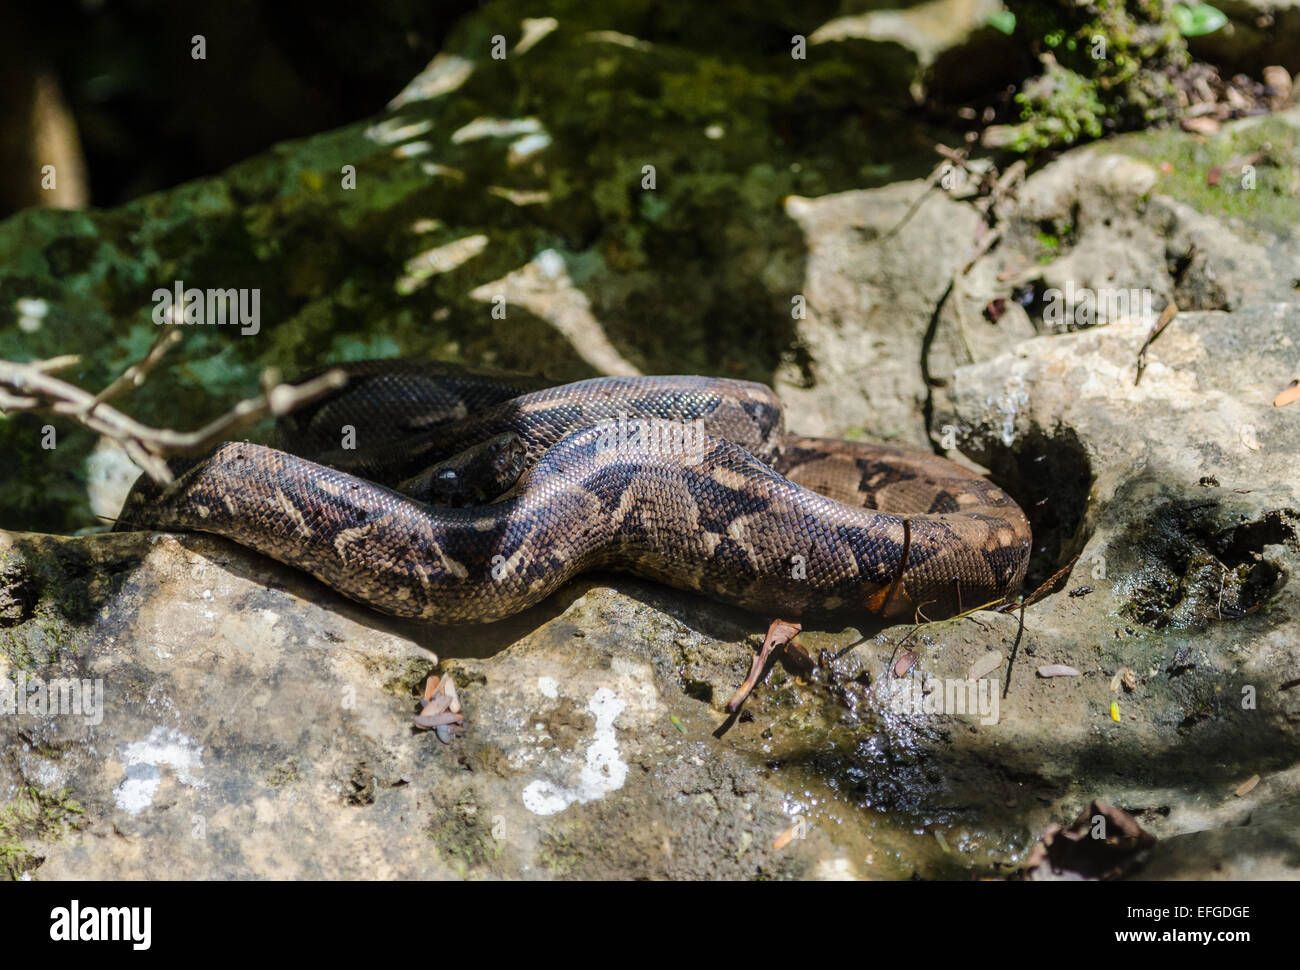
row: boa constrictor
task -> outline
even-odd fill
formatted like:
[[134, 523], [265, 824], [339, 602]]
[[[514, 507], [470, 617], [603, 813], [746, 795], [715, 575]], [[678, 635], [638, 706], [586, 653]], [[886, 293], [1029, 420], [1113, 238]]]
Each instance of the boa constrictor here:
[[781, 403], [767, 386], [744, 381], [688, 376], [590, 379], [557, 387], [437, 365], [389, 361], [347, 365], [351, 381], [342, 391], [280, 421], [278, 449], [244, 442], [222, 444], [201, 461], [178, 464], [178, 479], [165, 489], [138, 481], [116, 526], [213, 532], [309, 573], [343, 594], [384, 612], [443, 624], [497, 620], [539, 602], [576, 574], [599, 568], [623, 570], [768, 614], [795, 615], [825, 611], [936, 619], [1013, 597], [1023, 580], [1031, 548], [1027, 518], [1007, 494], [976, 474], [935, 455], [852, 441], [806, 438], [784, 432]]

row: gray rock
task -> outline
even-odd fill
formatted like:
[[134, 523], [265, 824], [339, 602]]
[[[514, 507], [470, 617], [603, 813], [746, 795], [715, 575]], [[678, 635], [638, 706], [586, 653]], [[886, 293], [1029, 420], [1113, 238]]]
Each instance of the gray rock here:
[[[1023, 343], [1001, 358], [955, 372], [952, 415], [969, 453], [1003, 474], [1034, 520], [1039, 577], [1079, 554], [1063, 590], [1092, 587], [1086, 596], [1053, 595], [1026, 611], [1026, 635], [1037, 643], [1036, 656], [1074, 665], [1086, 676], [1051, 681], [1054, 726], [1039, 725], [1019, 736], [1012, 718], [1001, 742], [1023, 768], [1067, 786], [1077, 807], [1089, 791], [1140, 814], [1143, 825], [1162, 838], [1180, 837], [1159, 851], [1155, 873], [1196, 877], [1224, 874], [1295, 877], [1300, 870], [1294, 851], [1293, 813], [1283, 809], [1295, 797], [1300, 751], [1300, 696], [1293, 687], [1300, 670], [1300, 596], [1292, 580], [1300, 566], [1300, 429], [1289, 409], [1272, 407], [1271, 400], [1295, 376], [1300, 343], [1300, 305], [1274, 304], [1228, 313], [1181, 313], [1150, 348], [1142, 381], [1134, 385], [1136, 362], [1148, 328], [1131, 321]], [[1113, 676], [1126, 667], [1136, 673], [1137, 689], [1113, 688]], [[1233, 792], [1255, 773], [1265, 780], [1243, 798]], [[1256, 809], [1249, 833], [1228, 832]], [[1044, 752], [1039, 730], [1050, 734], [1050, 754]], [[1113, 700], [1120, 720], [1106, 716]]]
[[[48, 878], [156, 878], [731, 877], [829, 877], [858, 871], [835, 828], [813, 828], [789, 850], [773, 850], [772, 841], [793, 823], [785, 786], [764, 770], [752, 729], [741, 744], [709, 737], [724, 716], [682, 692], [675, 660], [709, 636], [654, 608], [600, 586], [574, 589], [544, 609], [492, 627], [434, 630], [388, 621], [287, 570], [222, 541], [200, 536], [114, 535], [67, 539], [12, 532], [1, 539], [10, 595], [28, 598], [3, 633], [41, 653], [21, 656], [9, 648], [0, 664], [0, 683], [26, 677], [26, 712], [0, 719], [0, 792], [16, 812], [31, 791], [70, 820], [65, 827], [28, 833], [0, 823], [11, 872]], [[410, 727], [415, 697], [436, 661], [434, 649], [457, 655], [442, 668], [455, 676], [470, 719], [467, 734], [448, 746]], [[89, 685], [76, 711], [34, 713], [38, 679], [69, 678]], [[693, 660], [693, 678], [739, 679], [748, 661], [744, 646]], [[719, 621], [734, 640], [742, 629], [733, 620]]]

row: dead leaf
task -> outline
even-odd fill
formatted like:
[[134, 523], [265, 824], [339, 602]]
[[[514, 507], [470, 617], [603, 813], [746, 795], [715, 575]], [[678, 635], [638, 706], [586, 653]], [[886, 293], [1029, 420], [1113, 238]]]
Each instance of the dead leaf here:
[[1081, 672], [1077, 669], [1071, 666], [1062, 664], [1042, 665], [1037, 670], [1038, 676], [1044, 678], [1081, 676]]
[[1260, 776], [1257, 773], [1236, 788], [1234, 793], [1238, 797], [1243, 797], [1250, 793], [1258, 784], [1260, 780]]
[[[1152, 328], [1139, 351], [1134, 386], [1138, 384], [1147, 365], [1147, 351], [1151, 345], [1177, 315], [1179, 310], [1175, 302], [1171, 300], [1166, 306]], [[1188, 255], [1189, 260], [1194, 254], [1195, 246]]]
[[1105, 880], [1121, 878], [1142, 863], [1145, 852], [1158, 841], [1155, 836], [1143, 830], [1131, 814], [1099, 800], [1093, 800], [1068, 828], [1054, 824], [1047, 829], [1041, 841], [1031, 849], [1019, 878], [1032, 881], [1055, 880]]
[[973, 680], [978, 680], [1002, 665], [1003, 658], [1000, 652], [992, 651], [984, 655], [973, 663], [968, 671], [968, 679]]
[[1300, 399], [1300, 380], [1296, 380], [1273, 399], [1273, 407], [1283, 407]]
[[1290, 72], [1284, 67], [1279, 65], [1271, 65], [1263, 68], [1261, 75], [1264, 82], [1276, 95], [1277, 102], [1284, 103], [1290, 99], [1293, 83]]
[[900, 656], [897, 660], [894, 666], [893, 671], [895, 677], [901, 677], [907, 674], [916, 663], [919, 658], [919, 653], [912, 651], [908, 651]]
[[1207, 116], [1191, 117], [1181, 119], [1181, 126], [1184, 130], [1206, 136], [1212, 136], [1220, 130], [1221, 123], [1218, 119]]

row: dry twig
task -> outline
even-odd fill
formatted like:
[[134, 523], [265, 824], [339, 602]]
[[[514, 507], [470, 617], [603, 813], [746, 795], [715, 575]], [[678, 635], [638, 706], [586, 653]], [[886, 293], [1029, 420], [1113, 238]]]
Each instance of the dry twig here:
[[1138, 356], [1134, 385], [1139, 383], [1147, 364], [1147, 352], [1149, 348], [1179, 312], [1177, 305], [1172, 300], [1165, 308], [1151, 330], [1140, 350]]
[[264, 373], [262, 393], [236, 404], [231, 410], [194, 432], [149, 427], [104, 402], [128, 387], [138, 387], [176, 340], [172, 332], [160, 338], [145, 357], [95, 395], [52, 375], [79, 362], [78, 355], [66, 355], [45, 360], [22, 363], [0, 360], [0, 410], [6, 414], [30, 412], [66, 417], [121, 444], [128, 454], [154, 481], [165, 486], [173, 479], [164, 459], [171, 456], [192, 455], [229, 438], [267, 415], [278, 417], [344, 386], [348, 377], [340, 370], [332, 370], [300, 384], [283, 384]]

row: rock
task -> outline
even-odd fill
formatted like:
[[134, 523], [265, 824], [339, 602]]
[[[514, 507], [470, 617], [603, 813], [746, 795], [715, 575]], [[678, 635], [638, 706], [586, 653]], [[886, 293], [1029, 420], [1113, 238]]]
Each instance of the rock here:
[[884, 188], [831, 195], [815, 199], [791, 197], [785, 207], [803, 233], [808, 254], [806, 276], [800, 294], [806, 301], [806, 316], [799, 324], [800, 340], [810, 358], [807, 375], [786, 369], [774, 385], [788, 408], [787, 423], [804, 433], [827, 435], [866, 431], [872, 438], [924, 446], [926, 435], [923, 411], [927, 390], [920, 362], [928, 320], [975, 245], [980, 221], [973, 209], [913, 181]]
[[[1222, 312], [1181, 313], [1151, 346], [1141, 382], [1135, 385], [1136, 360], [1149, 329], [1137, 320], [1024, 342], [1002, 358], [956, 370], [951, 415], [968, 452], [1001, 474], [1034, 521], [1038, 578], [1079, 556], [1063, 587], [1094, 586], [1087, 597], [1050, 596], [1026, 612], [1026, 634], [1039, 644], [1035, 655], [1078, 667], [1085, 676], [1053, 680], [1056, 725], [1051, 756], [1015, 728], [1025, 709], [1012, 701], [999, 747], [1005, 758], [1076, 791], [1075, 805], [1089, 792], [1128, 809], [1162, 840], [1153, 872], [1186, 877], [1297, 876], [1295, 856], [1278, 850], [1291, 842], [1290, 810], [1300, 758], [1300, 697], [1285, 686], [1300, 672], [1300, 596], [1292, 580], [1300, 566], [1300, 426], [1272, 397], [1292, 378], [1300, 339], [1300, 304], [1286, 303]], [[1230, 831], [1237, 822], [1206, 806], [1241, 804], [1233, 790], [1255, 772], [1265, 780], [1245, 797], [1259, 810], [1248, 833]], [[1127, 666], [1138, 675], [1131, 695], [1110, 690], [1111, 675]], [[1118, 723], [1106, 716], [1111, 703], [1118, 704]]]
[[[709, 738], [723, 715], [683, 693], [674, 662], [696, 642], [712, 640], [659, 610], [599, 586], [573, 590], [540, 612], [489, 627], [437, 631], [388, 621], [285, 569], [217, 539], [133, 534], [67, 539], [11, 532], [0, 540], [7, 576], [25, 572], [37, 601], [26, 620], [7, 619], [0, 685], [24, 677], [28, 711], [42, 683], [65, 677], [88, 685], [75, 714], [21, 714], [0, 718], [0, 796], [16, 809], [35, 791], [44, 807], [64, 807], [77, 824], [17, 838], [11, 879], [27, 872], [43, 878], [273, 878], [618, 877], [703, 878], [806, 877], [858, 869], [833, 828], [814, 828], [779, 853], [770, 844], [790, 824], [785, 786], [767, 775], [753, 729], [743, 745]], [[411, 727], [415, 696], [436, 660], [434, 649], [458, 656], [442, 666], [456, 678], [469, 718], [468, 733], [449, 746]], [[747, 663], [746, 646], [733, 644], [724, 661], [696, 660], [693, 677], [740, 678]], [[733, 641], [740, 630], [732, 619], [721, 624]]]

